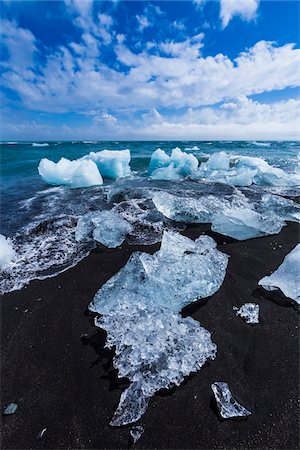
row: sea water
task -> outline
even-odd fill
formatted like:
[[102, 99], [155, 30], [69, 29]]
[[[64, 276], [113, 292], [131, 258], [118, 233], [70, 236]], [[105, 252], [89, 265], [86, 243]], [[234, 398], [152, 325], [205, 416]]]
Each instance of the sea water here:
[[[299, 162], [300, 143], [287, 141], [183, 141], [127, 142], [75, 141], [69, 142], [45, 141], [43, 142], [1, 142], [1, 228], [0, 233], [12, 239], [15, 251], [19, 259], [12, 273], [5, 273], [2, 288], [2, 292], [20, 288], [32, 279], [51, 276], [72, 266], [89, 253], [95, 242], [76, 242], [75, 231], [79, 218], [92, 211], [110, 210], [113, 206], [133, 226], [134, 232], [128, 238], [129, 242], [149, 244], [160, 240], [164, 229], [172, 228], [181, 229], [181, 225], [175, 224], [156, 209], [151, 199], [155, 191], [164, 191], [176, 195], [192, 197], [213, 195], [220, 198], [241, 194], [254, 199], [263, 192], [271, 192], [290, 196], [298, 195], [298, 187], [251, 186], [244, 190], [222, 183], [200, 178], [195, 180], [188, 177], [172, 181], [150, 179], [148, 172], [151, 155], [158, 147], [168, 154], [176, 147], [189, 154], [193, 154], [199, 160], [200, 166], [213, 154], [223, 151], [230, 155], [248, 156], [262, 158], [272, 166], [283, 170], [290, 175], [297, 169]], [[120, 150], [129, 149], [131, 154], [131, 174], [119, 180], [104, 179], [104, 185], [86, 188], [72, 189], [66, 186], [49, 185], [44, 182], [37, 169], [41, 159], [46, 158], [57, 163], [62, 157], [73, 160], [83, 157], [91, 152], [97, 152], [104, 150]]]

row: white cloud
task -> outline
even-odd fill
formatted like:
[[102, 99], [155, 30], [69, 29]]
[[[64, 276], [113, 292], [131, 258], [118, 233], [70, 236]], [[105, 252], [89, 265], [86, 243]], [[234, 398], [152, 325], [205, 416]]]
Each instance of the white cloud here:
[[222, 23], [223, 28], [227, 27], [230, 21], [234, 16], [238, 16], [244, 20], [248, 21], [252, 20], [256, 17], [256, 13], [259, 5], [259, 0], [220, 0], [220, 15]]
[[136, 19], [139, 25], [139, 31], [143, 31], [146, 28], [150, 27], [152, 25], [151, 23], [146, 16], [142, 15], [136, 15]]
[[[222, 54], [204, 57], [200, 53], [204, 37], [204, 33], [179, 41], [148, 43], [141, 52], [130, 50], [126, 44], [126, 35], [114, 35], [113, 24], [108, 15], [101, 15], [93, 20], [91, 9], [86, 7], [80, 11], [86, 18], [84, 29], [80, 21], [81, 39], [43, 55], [45, 61], [37, 64], [35, 58], [39, 53], [37, 41], [30, 31], [19, 27], [16, 22], [2, 21], [2, 42], [8, 52], [9, 62], [3, 62], [2, 84], [16, 92], [25, 108], [35, 111], [84, 114], [91, 117], [91, 126], [88, 130], [95, 138], [100, 129], [106, 137], [140, 138], [193, 139], [216, 138], [242, 135], [258, 138], [285, 135], [294, 136], [297, 132], [296, 122], [299, 115], [299, 101], [293, 100], [271, 104], [262, 104], [249, 99], [250, 95], [293, 87], [300, 85], [298, 74], [300, 50], [289, 44], [279, 47], [273, 42], [260, 41], [251, 48], [232, 59]], [[101, 47], [113, 41], [117, 64], [111, 67], [101, 61]], [[72, 13], [78, 19], [78, 4], [72, 1]], [[127, 71], [118, 71], [118, 63], [127, 66]], [[21, 124], [11, 124], [7, 126], [21, 128]], [[123, 117], [131, 117], [128, 121]]]
[[24, 71], [29, 68], [34, 66], [34, 56], [37, 51], [36, 40], [33, 34], [29, 30], [18, 27], [16, 22], [3, 19], [0, 21], [1, 37], [1, 41], [8, 51], [9, 57], [9, 65], [3, 61], [2, 64], [8, 67], [14, 66], [15, 70], [20, 71]]
[[104, 13], [100, 13], [98, 16], [99, 22], [104, 26], [108, 28], [110, 28], [113, 24], [113, 20], [111, 16]]

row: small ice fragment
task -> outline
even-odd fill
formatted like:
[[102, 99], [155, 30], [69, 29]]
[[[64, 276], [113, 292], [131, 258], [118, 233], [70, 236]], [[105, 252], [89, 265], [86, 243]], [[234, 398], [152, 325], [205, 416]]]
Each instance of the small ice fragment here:
[[104, 211], [99, 213], [96, 219], [94, 219], [94, 223], [97, 225], [93, 231], [93, 239], [101, 243], [109, 248], [115, 248], [122, 244], [127, 234], [132, 231], [132, 227], [122, 216], [117, 213], [113, 211]]
[[257, 283], [263, 287], [263, 288], [269, 291], [278, 289], [279, 288], [285, 296], [291, 299], [300, 304], [300, 243], [284, 258], [284, 260], [277, 270], [270, 275], [263, 278]]
[[16, 403], [10, 403], [4, 410], [3, 414], [6, 415], [10, 415], [15, 413], [18, 407]]
[[248, 417], [252, 413], [244, 407], [235, 400], [230, 392], [228, 384], [224, 382], [216, 382], [211, 385], [217, 404], [221, 417], [225, 419], [227, 418], [240, 417]]
[[121, 215], [114, 211], [97, 211], [95, 212], [91, 212], [79, 218], [75, 232], [75, 238], [77, 242], [82, 242], [89, 241], [93, 239], [96, 241], [101, 243], [107, 247], [114, 248], [122, 244], [127, 234], [132, 231], [132, 225], [127, 222]]
[[119, 404], [110, 423], [111, 426], [119, 426], [124, 425], [135, 422], [140, 419], [142, 415], [146, 412], [149, 402], [150, 396], [146, 396], [143, 392], [141, 382], [133, 382], [121, 395]]
[[[241, 308], [237, 310], [236, 315], [238, 315], [244, 319], [246, 323], [252, 324], [259, 323], [259, 305], [252, 303], [245, 303], [245, 304], [241, 306]], [[235, 309], [235, 308], [236, 307], [232, 308]]]
[[144, 430], [143, 426], [135, 426], [131, 428], [130, 433], [131, 438], [134, 444], [135, 443], [140, 439], [140, 438], [144, 432]]
[[42, 439], [43, 436], [47, 430], [47, 428], [45, 428], [41, 430], [38, 434], [36, 438], [37, 439]]

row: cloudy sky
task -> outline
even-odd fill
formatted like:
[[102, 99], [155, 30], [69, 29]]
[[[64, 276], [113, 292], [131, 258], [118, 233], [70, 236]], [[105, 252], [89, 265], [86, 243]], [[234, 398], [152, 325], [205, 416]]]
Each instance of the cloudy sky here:
[[1, 36], [1, 107], [2, 140], [61, 139], [144, 139], [148, 140], [175, 139], [299, 139], [300, 72], [299, 27], [299, 1], [238, 0], [152, 1], [103, 1], [81, 0], [49, 1], [2, 1]]

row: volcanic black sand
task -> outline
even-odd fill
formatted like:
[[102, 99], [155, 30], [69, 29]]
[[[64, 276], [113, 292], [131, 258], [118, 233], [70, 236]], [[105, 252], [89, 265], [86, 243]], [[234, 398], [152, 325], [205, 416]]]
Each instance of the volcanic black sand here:
[[[257, 288], [257, 281], [274, 270], [299, 241], [299, 226], [290, 222], [279, 235], [238, 242], [210, 232], [207, 225], [190, 227], [183, 233], [195, 239], [205, 230], [216, 239], [220, 250], [230, 255], [229, 264], [224, 283], [218, 292], [206, 301], [202, 300], [184, 309], [183, 315], [191, 315], [212, 333], [212, 338], [218, 348], [216, 359], [192, 376], [178, 388], [163, 392], [151, 399], [148, 410], [139, 422], [145, 427], [145, 432], [134, 447], [148, 449], [160, 448], [177, 449], [297, 449], [299, 439], [298, 429], [299, 359], [298, 333], [299, 317], [297, 309], [284, 301], [283, 296], [273, 295], [264, 296], [263, 290]], [[125, 244], [120, 248], [113, 250], [98, 248], [76, 266], [54, 278], [33, 282], [25, 289], [4, 295], [1, 302], [2, 336], [1, 344], [2, 372], [1, 409], [11, 402], [18, 403], [18, 411], [12, 416], [2, 416], [2, 449], [74, 449], [78, 448], [95, 449], [128, 448], [129, 427], [111, 428], [109, 422], [118, 403], [121, 392], [127, 385], [126, 380], [119, 381], [112, 365], [112, 353], [104, 348], [105, 334], [93, 325], [93, 316], [87, 313], [87, 306], [100, 286], [124, 265], [132, 251], [139, 250], [155, 252], [160, 246], [132, 247]], [[213, 381], [226, 381], [238, 401], [253, 412], [249, 419], [221, 421], [218, 417], [210, 386]], [[260, 306], [260, 324], [251, 326], [235, 315], [232, 306], [240, 306], [246, 302], [257, 302]], [[37, 439], [38, 432], [47, 427], [42, 439]]]

